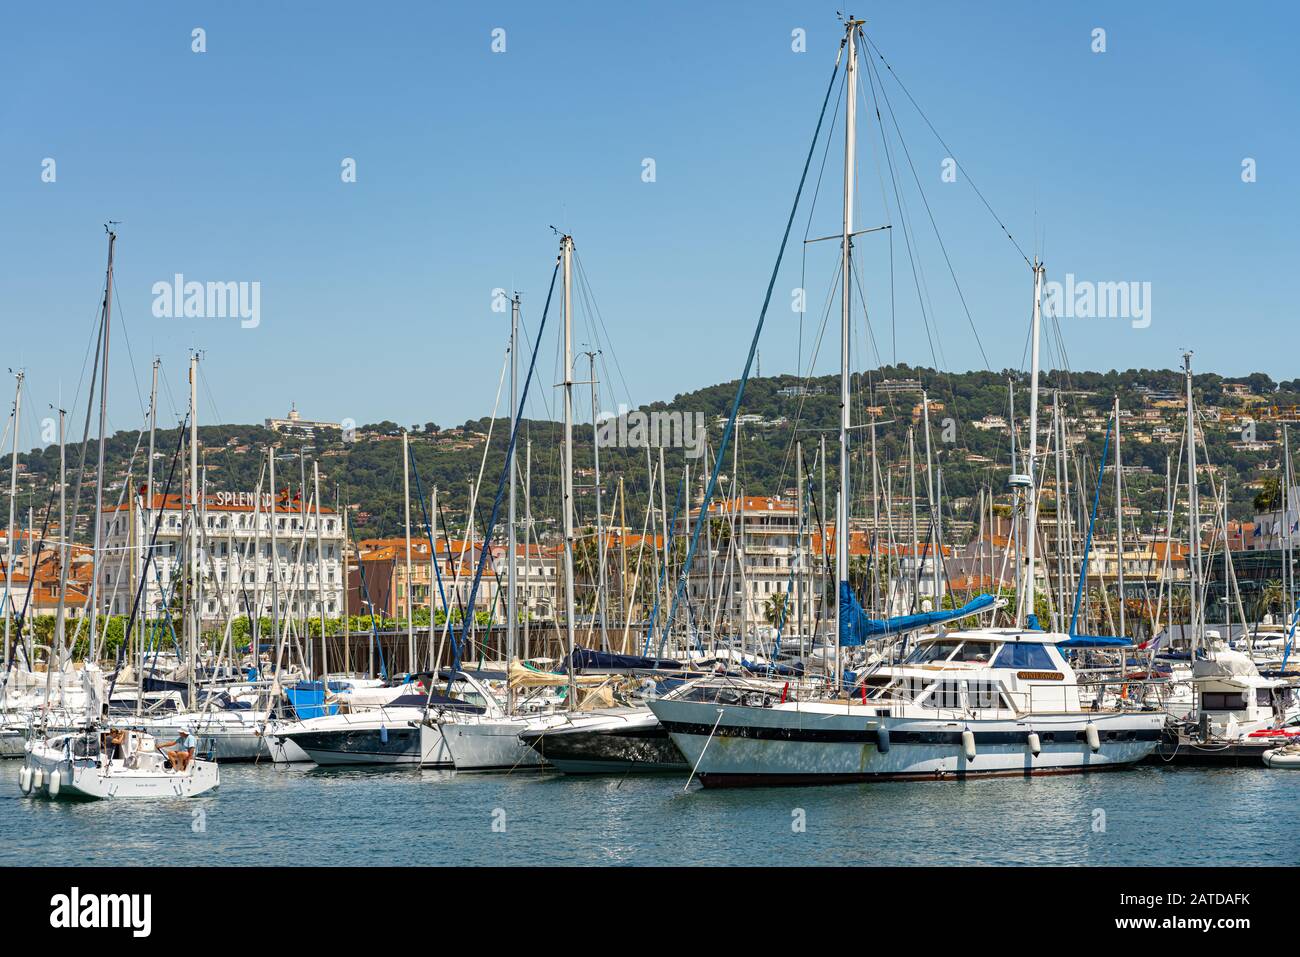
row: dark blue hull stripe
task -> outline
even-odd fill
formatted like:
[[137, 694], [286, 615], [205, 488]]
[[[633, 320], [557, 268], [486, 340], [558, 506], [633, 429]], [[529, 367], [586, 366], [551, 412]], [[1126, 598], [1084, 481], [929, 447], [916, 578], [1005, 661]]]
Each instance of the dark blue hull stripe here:
[[[877, 730], [822, 729], [719, 725], [715, 731], [712, 725], [676, 722], [661, 722], [669, 734], [676, 734], [814, 743], [875, 744], [879, 740]], [[890, 746], [923, 745], [962, 745], [962, 731], [909, 731], [890, 728]], [[1027, 745], [1029, 731], [974, 731], [976, 745]], [[1161, 735], [1161, 729], [1144, 729], [1115, 732], [1099, 732], [1102, 743], [1121, 743], [1135, 741], [1158, 741]], [[1052, 744], [1081, 743], [1085, 740], [1084, 732], [1041, 731], [1037, 732], [1044, 748]]]

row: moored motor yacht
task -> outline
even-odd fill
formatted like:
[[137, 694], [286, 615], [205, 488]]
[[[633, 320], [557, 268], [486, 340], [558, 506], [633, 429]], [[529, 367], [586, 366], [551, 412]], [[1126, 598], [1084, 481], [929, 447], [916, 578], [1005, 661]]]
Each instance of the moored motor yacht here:
[[1290, 737], [1285, 728], [1288, 721], [1300, 715], [1292, 680], [1288, 678], [1264, 676], [1247, 653], [1218, 646], [1212, 656], [1193, 661], [1191, 684], [1194, 690], [1195, 712], [1204, 737], [1225, 740], [1258, 737]]
[[270, 734], [271, 744], [297, 747], [308, 759], [320, 765], [419, 765], [423, 767], [451, 769], [454, 765], [442, 735], [427, 733], [423, 723], [430, 710], [471, 716], [484, 714], [493, 703], [491, 693], [471, 676], [462, 673], [443, 690], [427, 690], [423, 682], [410, 682], [405, 687], [406, 693], [386, 699], [383, 704], [358, 708], [350, 704], [336, 713], [276, 727]]
[[1066, 653], [1115, 639], [1090, 639], [1026, 629], [977, 629], [941, 633], [920, 639], [914, 651], [899, 665], [878, 667], [848, 691], [832, 696], [752, 694], [728, 703], [717, 680], [691, 684], [648, 704], [706, 786], [819, 783], [897, 778], [961, 778], [990, 775], [1034, 775], [1075, 772], [1132, 765], [1155, 749], [1166, 717], [1162, 711], [1082, 706], [1078, 682]]

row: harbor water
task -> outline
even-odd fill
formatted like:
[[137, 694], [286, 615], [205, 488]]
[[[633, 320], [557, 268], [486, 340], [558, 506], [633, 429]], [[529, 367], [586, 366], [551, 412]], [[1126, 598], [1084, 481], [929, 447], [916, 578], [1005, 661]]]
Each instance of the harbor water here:
[[175, 802], [58, 802], [22, 797], [18, 784], [19, 761], [0, 763], [0, 866], [29, 865], [724, 865], [1240, 865], [1300, 863], [1300, 838], [1294, 825], [1300, 801], [1300, 773], [1259, 769], [1175, 769], [1152, 766], [1079, 776], [740, 790], [683, 789], [684, 777], [636, 776], [583, 779], [551, 774], [472, 775], [410, 770], [321, 769], [312, 766], [224, 765], [221, 787], [209, 796]]

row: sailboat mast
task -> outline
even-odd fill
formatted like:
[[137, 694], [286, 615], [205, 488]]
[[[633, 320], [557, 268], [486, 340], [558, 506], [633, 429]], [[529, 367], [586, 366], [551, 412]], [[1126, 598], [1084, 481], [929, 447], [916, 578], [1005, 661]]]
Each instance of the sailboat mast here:
[[[506, 658], [507, 668], [516, 655], [518, 603], [517, 547], [517, 482], [515, 453], [512, 445], [506, 465], [509, 487], [507, 534], [507, 603]], [[510, 343], [510, 411], [511, 435], [516, 433], [518, 414], [517, 378], [518, 374], [518, 334], [520, 310], [520, 297], [517, 291], [512, 300]]]
[[1195, 422], [1191, 362], [1192, 352], [1184, 353], [1187, 422], [1189, 519], [1189, 578], [1190, 600], [1189, 607], [1192, 636], [1190, 648], [1194, 651], [1197, 645], [1196, 628], [1198, 617], [1199, 582], [1201, 569], [1200, 520], [1196, 470]]
[[322, 517], [318, 462], [313, 460], [313, 496], [315, 504], [316, 564], [317, 599], [320, 625], [320, 669], [323, 694], [328, 694], [328, 664], [326, 638], [325, 571], [324, 567], [322, 537]]
[[5, 558], [5, 589], [4, 660], [7, 666], [10, 657], [11, 642], [12, 612], [14, 601], [14, 593], [12, 587], [12, 569], [16, 553], [15, 534], [19, 431], [21, 411], [21, 396], [24, 372], [20, 371], [15, 374], [16, 381], [13, 420], [10, 480], [10, 495], [7, 534], [7, 554]]
[[942, 543], [940, 513], [935, 488], [931, 433], [929, 419], [929, 407], [928, 394], [922, 391], [923, 424], [925, 441], [927, 504], [930, 522], [929, 536], [932, 542], [931, 559], [932, 599], [936, 610], [940, 608], [940, 559]]
[[1123, 515], [1121, 437], [1119, 398], [1117, 394], [1114, 401], [1115, 431], [1115, 496], [1117, 567], [1117, 579], [1119, 614], [1119, 633], [1121, 637], [1126, 635], [1126, 620], [1125, 597]]
[[[275, 471], [275, 462], [278, 445], [272, 444], [268, 449], [270, 494], [270, 507], [268, 524], [271, 556], [270, 566], [271, 576], [271, 622], [275, 653], [273, 671], [278, 682], [281, 652], [281, 636], [279, 624], [279, 579], [278, 546], [276, 533], [277, 511], [277, 493]], [[256, 630], [260, 634], [260, 621]], [[253, 638], [255, 649], [257, 636]]]
[[106, 420], [114, 249], [116, 236], [110, 228], [108, 232], [109, 242], [105, 294], [103, 305], [99, 424], [95, 498], [93, 506], [93, 517], [94, 530], [92, 552], [92, 593], [89, 605], [90, 620], [89, 627], [88, 661], [96, 661], [97, 641], [97, 622], [99, 607], [99, 577], [103, 530], [102, 514], [106, 439]]
[[197, 666], [197, 635], [199, 624], [199, 604], [198, 519], [200, 486], [197, 461], [198, 447], [197, 414], [197, 376], [198, 354], [193, 352], [190, 357], [189, 378], [190, 425], [190, 455], [189, 486], [190, 496], [189, 577], [191, 582], [190, 593], [190, 621], [187, 647], [189, 663], [188, 672], [188, 701], [193, 708], [195, 700], [195, 673]]
[[[598, 567], [597, 586], [597, 598], [594, 610], [600, 615], [601, 646], [603, 651], [610, 651], [607, 626], [606, 561], [607, 542], [605, 536], [603, 515], [602, 486], [600, 467], [597, 383], [595, 365], [596, 351], [586, 353], [589, 360], [589, 383], [591, 399], [593, 434], [593, 454]], [[689, 484], [687, 494], [689, 499]]]
[[405, 540], [405, 613], [407, 621], [408, 653], [408, 673], [415, 672], [415, 640], [413, 618], [412, 583], [410, 494], [409, 481], [410, 466], [409, 445], [409, 433], [404, 428], [402, 435]]
[[52, 653], [46, 669], [51, 671], [57, 662], [61, 666], [65, 646], [66, 624], [66, 598], [70, 549], [70, 539], [66, 521], [66, 453], [65, 430], [66, 411], [60, 408], [58, 412], [59, 462], [59, 590], [55, 632], [58, 649], [58, 659]]
[[[152, 365], [149, 419], [150, 423], [148, 458], [146, 466], [146, 487], [143, 514], [143, 530], [139, 560], [140, 578], [144, 578], [149, 566], [147, 550], [152, 542], [154, 480], [154, 459], [156, 439], [157, 389], [160, 358], [155, 356]], [[137, 651], [137, 676], [140, 683], [136, 703], [137, 718], [143, 713], [143, 685], [145, 646], [147, 629], [142, 626]], [[139, 586], [144, 589], [144, 594], [148, 595], [148, 585], [142, 581]], [[144, 617], [148, 618], [147, 602]]]
[[573, 239], [565, 234], [561, 239], [563, 284], [564, 342], [564, 378], [563, 383], [564, 429], [562, 494], [563, 500], [563, 526], [565, 539], [564, 558], [568, 687], [567, 703], [570, 710], [576, 706], [576, 683], [574, 675], [573, 656], [575, 645], [575, 613], [573, 483], [573, 400], [572, 305], [571, 287]]
[[853, 225], [857, 87], [857, 37], [862, 21], [850, 18], [847, 23], [847, 64], [845, 94], [846, 109], [843, 202], [841, 280], [840, 381], [839, 482], [836, 521], [836, 622], [834, 660], [835, 664], [834, 687], [838, 690], [842, 684], [841, 645], [842, 623], [840, 619], [839, 592], [848, 579], [850, 534], [848, 519], [850, 508], [849, 477], [849, 431], [851, 427], [850, 392], [850, 329], [852, 274], [851, 249]]
[[1028, 446], [1026, 451], [1028, 480], [1026, 488], [1026, 505], [1027, 523], [1025, 547], [1026, 558], [1023, 587], [1024, 593], [1023, 612], [1025, 624], [1035, 613], [1036, 530], [1038, 501], [1037, 494], [1037, 466], [1036, 462], [1038, 415], [1040, 353], [1041, 299], [1044, 265], [1036, 259], [1033, 266], [1034, 278], [1034, 297], [1032, 317], [1031, 368], [1031, 385], [1028, 430]]
[[523, 477], [524, 509], [524, 562], [525, 604], [523, 620], [523, 658], [530, 658], [531, 646], [530, 622], [532, 603], [532, 573], [529, 537], [532, 533], [531, 494], [531, 438], [525, 444], [525, 461]]

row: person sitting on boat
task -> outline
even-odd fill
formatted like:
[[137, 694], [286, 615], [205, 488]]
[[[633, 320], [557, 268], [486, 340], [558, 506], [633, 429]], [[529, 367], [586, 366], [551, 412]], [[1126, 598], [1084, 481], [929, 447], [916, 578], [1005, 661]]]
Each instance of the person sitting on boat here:
[[107, 733], [107, 742], [110, 758], [118, 758], [125, 759], [126, 755], [126, 750], [125, 746], [127, 738], [127, 733], [125, 729], [117, 728]]
[[178, 772], [185, 772], [194, 756], [197, 743], [192, 728], [186, 727], [175, 740], [158, 745], [159, 750], [170, 747], [176, 746], [177, 750], [168, 751], [164, 752], [171, 767]]

